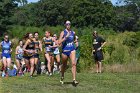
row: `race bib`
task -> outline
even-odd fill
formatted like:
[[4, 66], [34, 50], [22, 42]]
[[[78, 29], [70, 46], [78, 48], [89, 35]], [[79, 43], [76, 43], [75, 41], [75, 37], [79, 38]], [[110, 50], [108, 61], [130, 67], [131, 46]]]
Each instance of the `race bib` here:
[[73, 42], [69, 43], [67, 43], [67, 45], [68, 47], [73, 46]]
[[9, 53], [9, 50], [4, 50], [4, 53], [7, 53], [5, 54]]
[[48, 47], [46, 47], [46, 51], [50, 51], [50, 48]]

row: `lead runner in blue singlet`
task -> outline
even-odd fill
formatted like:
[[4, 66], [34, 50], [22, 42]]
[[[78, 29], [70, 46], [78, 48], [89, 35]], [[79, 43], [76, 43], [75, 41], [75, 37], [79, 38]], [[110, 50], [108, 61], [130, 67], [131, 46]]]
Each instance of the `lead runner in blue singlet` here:
[[63, 83], [65, 69], [66, 69], [68, 59], [69, 57], [72, 63], [72, 70], [73, 82], [74, 84], [78, 84], [78, 82], [76, 80], [76, 56], [75, 58], [76, 53], [74, 44], [75, 32], [70, 29], [71, 25], [70, 21], [66, 21], [65, 25], [66, 27], [66, 29], [65, 30], [61, 32], [59, 39], [59, 44], [61, 45], [62, 43], [62, 63], [61, 72], [61, 76], [60, 83], [62, 83], [63, 85], [64, 81]]
[[[6, 33], [4, 36], [4, 40], [0, 43], [0, 45], [2, 48], [2, 59], [4, 67], [3, 70], [2, 77], [5, 77], [6, 75], [6, 73], [9, 68], [11, 64], [11, 51], [12, 53], [11, 44], [11, 40], [10, 42], [9, 37]], [[8, 74], [7, 73], [7, 75], [8, 75]]]

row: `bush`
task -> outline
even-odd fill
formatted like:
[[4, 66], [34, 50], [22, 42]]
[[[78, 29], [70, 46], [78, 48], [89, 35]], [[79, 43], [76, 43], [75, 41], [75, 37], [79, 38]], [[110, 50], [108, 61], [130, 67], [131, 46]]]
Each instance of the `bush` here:
[[[95, 29], [96, 30], [100, 33], [98, 34], [104, 38], [105, 38], [106, 42], [107, 42], [104, 48], [103, 47], [104, 54], [104, 58], [103, 63], [107, 65], [108, 64], [124, 64], [131, 63], [131, 62], [135, 63], [139, 62], [140, 58], [140, 49], [137, 47], [140, 46], [140, 33], [138, 32], [133, 32], [115, 33], [113, 30], [109, 29], [101, 29], [89, 27], [85, 27], [83, 28], [73, 28], [73, 29], [79, 37], [80, 43], [80, 58], [78, 68], [78, 72], [80, 72], [82, 70], [89, 69], [94, 63], [92, 52], [92, 33]], [[63, 26], [49, 27], [51, 26], [43, 27], [29, 27], [17, 26], [13, 26], [13, 27], [9, 32], [9, 33], [11, 37], [14, 42], [14, 49], [15, 49], [18, 40], [22, 38], [24, 34], [25, 34], [28, 32], [34, 32], [38, 31], [40, 35], [40, 39], [43, 37], [46, 30], [50, 30], [52, 33], [56, 33], [59, 37], [60, 32], [65, 29], [64, 28]], [[44, 60], [44, 56], [42, 52], [41, 59], [42, 62]], [[14, 53], [13, 51], [13, 53], [14, 56]]]
[[133, 33], [127, 36], [123, 42], [123, 44], [128, 46], [131, 47], [135, 47], [133, 48], [139, 47], [140, 43], [139, 40], [140, 42], [140, 33], [138, 31], [137, 33]]

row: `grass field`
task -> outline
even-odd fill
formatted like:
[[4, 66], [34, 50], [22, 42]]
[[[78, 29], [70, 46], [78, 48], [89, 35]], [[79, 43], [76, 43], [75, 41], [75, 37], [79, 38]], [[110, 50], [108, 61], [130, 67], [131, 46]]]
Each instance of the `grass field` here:
[[12, 77], [0, 78], [0, 93], [140, 93], [140, 73], [104, 73], [100, 74], [92, 73], [78, 73], [77, 78], [78, 81], [80, 82], [78, 86], [76, 87], [75, 87], [70, 83], [71, 81], [71, 73], [66, 73], [65, 82], [64, 86], [59, 83], [59, 78], [60, 78], [58, 74], [53, 75], [55, 76], [49, 77], [46, 75], [36, 76], [30, 79], [28, 75], [26, 75], [22, 77]]

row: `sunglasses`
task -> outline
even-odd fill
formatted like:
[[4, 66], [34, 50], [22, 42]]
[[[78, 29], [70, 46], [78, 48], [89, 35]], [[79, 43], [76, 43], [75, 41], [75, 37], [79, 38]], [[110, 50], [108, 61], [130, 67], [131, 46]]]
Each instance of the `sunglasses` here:
[[70, 26], [72, 24], [67, 23], [69, 24], [66, 24], [66, 26]]

